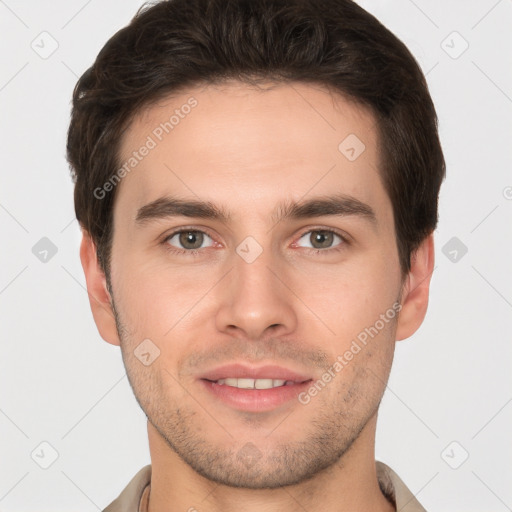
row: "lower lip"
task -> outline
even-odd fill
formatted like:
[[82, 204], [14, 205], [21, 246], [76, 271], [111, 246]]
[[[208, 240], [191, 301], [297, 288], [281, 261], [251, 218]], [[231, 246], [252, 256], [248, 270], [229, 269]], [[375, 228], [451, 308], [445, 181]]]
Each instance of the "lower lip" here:
[[261, 412], [270, 411], [292, 400], [298, 400], [298, 395], [310, 385], [311, 380], [301, 383], [260, 390], [258, 389], [243, 389], [225, 385], [220, 385], [211, 381], [202, 379], [200, 381], [207, 390], [216, 397], [231, 407], [244, 411], [253, 412]]

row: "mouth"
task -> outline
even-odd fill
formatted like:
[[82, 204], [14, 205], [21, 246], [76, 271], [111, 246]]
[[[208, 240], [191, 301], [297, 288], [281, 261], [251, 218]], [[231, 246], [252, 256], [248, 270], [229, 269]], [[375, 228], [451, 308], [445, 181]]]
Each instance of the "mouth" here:
[[313, 379], [309, 376], [278, 366], [251, 367], [244, 364], [233, 364], [214, 369], [201, 376], [199, 380], [207, 392], [225, 405], [238, 410], [253, 412], [267, 412], [277, 408], [297, 398], [300, 392], [304, 390]]
[[239, 389], [273, 389], [273, 388], [298, 384], [297, 382], [289, 380], [275, 379], [269, 378], [265, 379], [239, 378], [230, 377], [221, 379], [215, 382], [219, 385], [224, 385], [238, 388]]

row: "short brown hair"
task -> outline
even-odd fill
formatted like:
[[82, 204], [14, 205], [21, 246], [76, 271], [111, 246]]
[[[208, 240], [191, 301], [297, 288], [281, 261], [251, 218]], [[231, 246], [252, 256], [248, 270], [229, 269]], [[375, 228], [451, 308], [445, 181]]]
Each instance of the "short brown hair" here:
[[100, 199], [94, 192], [112, 177], [119, 167], [119, 150], [123, 135], [136, 114], [156, 100], [195, 85], [222, 82], [233, 78], [251, 84], [256, 80], [312, 83], [335, 90], [369, 108], [376, 117], [381, 151], [381, 178], [392, 203], [400, 264], [404, 273], [410, 269], [410, 256], [422, 241], [437, 225], [439, 188], [445, 175], [445, 163], [438, 135], [436, 114], [422, 70], [405, 45], [369, 13], [350, 0], [165, 0], [153, 5], [144, 5], [129, 24], [112, 36], [102, 49], [93, 65], [82, 75], [74, 89], [72, 112], [67, 141], [67, 156], [75, 183], [74, 199], [77, 219], [96, 244], [100, 264], [109, 278], [113, 209], [116, 187]]

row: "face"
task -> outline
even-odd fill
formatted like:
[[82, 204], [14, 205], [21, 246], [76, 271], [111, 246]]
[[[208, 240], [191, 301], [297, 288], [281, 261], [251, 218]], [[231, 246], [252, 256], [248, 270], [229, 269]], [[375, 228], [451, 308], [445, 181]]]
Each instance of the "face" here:
[[395, 236], [392, 207], [379, 176], [378, 141], [374, 117], [366, 109], [318, 87], [302, 84], [268, 86], [260, 90], [232, 81], [221, 86], [196, 88], [152, 106], [134, 120], [123, 140], [120, 161], [126, 164], [115, 202], [111, 270], [111, 288], [118, 335], [130, 383], [150, 423], [166, 445], [199, 474], [226, 485], [254, 488], [273, 488], [303, 481], [336, 463], [374, 423], [392, 361], [403, 285]]

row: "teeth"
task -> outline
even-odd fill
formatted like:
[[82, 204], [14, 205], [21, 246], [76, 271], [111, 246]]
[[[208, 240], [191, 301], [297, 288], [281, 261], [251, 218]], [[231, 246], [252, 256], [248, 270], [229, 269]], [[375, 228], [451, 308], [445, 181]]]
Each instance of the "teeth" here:
[[225, 378], [217, 381], [217, 385], [227, 385], [232, 387], [236, 387], [242, 389], [269, 389], [282, 386], [286, 384], [288, 385], [293, 384], [293, 381], [287, 381], [279, 379], [261, 379], [239, 378]]

